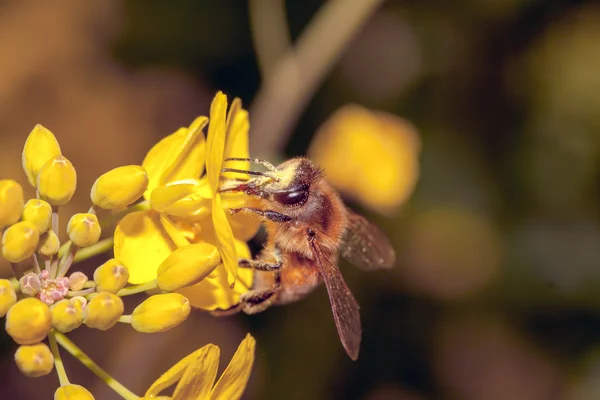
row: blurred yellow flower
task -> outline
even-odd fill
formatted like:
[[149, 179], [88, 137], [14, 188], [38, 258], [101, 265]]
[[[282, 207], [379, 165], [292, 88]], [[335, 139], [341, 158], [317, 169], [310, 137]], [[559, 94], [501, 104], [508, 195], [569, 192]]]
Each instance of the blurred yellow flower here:
[[[248, 157], [248, 113], [243, 110], [239, 99], [234, 100], [228, 113], [226, 96], [218, 91], [211, 106], [207, 141], [202, 131], [209, 121], [206, 117], [199, 117], [187, 128], [182, 128], [159, 142], [149, 151], [141, 166], [148, 172], [149, 185], [143, 197], [150, 202], [150, 209], [129, 214], [120, 221], [115, 232], [114, 256], [128, 266], [129, 282], [135, 284], [144, 284], [157, 279], [160, 266], [176, 249], [200, 243], [205, 245], [193, 248], [200, 252], [194, 258], [203, 265], [202, 259], [212, 260], [214, 250], [218, 250], [220, 261], [210, 264], [210, 270], [203, 272], [201, 282], [182, 291], [190, 300], [192, 306], [209, 310], [219, 308], [226, 309], [237, 303], [239, 296], [252, 286], [252, 270], [237, 270], [238, 253], [248, 255], [249, 251], [245, 242], [255, 234], [261, 222], [239, 215], [228, 215], [224, 208], [239, 207], [244, 198], [238, 194], [221, 194], [217, 192], [224, 159], [230, 157]], [[178, 281], [194, 283], [198, 282], [196, 278], [189, 280], [183, 275]], [[164, 284], [182, 287], [167, 279]]]
[[357, 105], [346, 105], [333, 114], [325, 124], [320, 128], [312, 142], [308, 153], [311, 158], [324, 169], [330, 182], [344, 194], [379, 212], [387, 213], [403, 203], [413, 191], [419, 175], [420, 140], [416, 129], [407, 121], [394, 115], [379, 111], [372, 111]]
[[220, 351], [217, 346], [210, 344], [205, 346], [185, 357], [172, 367], [153, 383], [145, 394], [144, 399], [150, 399], [157, 398], [162, 391], [178, 382], [172, 396], [172, 400], [185, 400], [189, 399], [204, 400], [214, 400], [219, 399], [236, 400], [242, 396], [250, 376], [254, 360], [255, 344], [254, 338], [249, 333], [241, 343], [229, 364], [216, 383], [215, 382], [218, 370]]

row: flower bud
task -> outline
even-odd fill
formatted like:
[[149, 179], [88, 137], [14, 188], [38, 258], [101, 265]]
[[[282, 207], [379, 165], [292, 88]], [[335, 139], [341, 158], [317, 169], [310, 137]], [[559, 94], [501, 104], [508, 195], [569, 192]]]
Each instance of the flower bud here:
[[191, 309], [189, 301], [186, 297], [178, 293], [168, 293], [166, 294], [160, 294], [151, 296], [134, 309], [132, 315], [131, 324], [134, 329], [140, 332], [149, 333], [162, 332], [171, 329], [185, 321], [189, 315]]
[[69, 277], [69, 286], [71, 290], [78, 291], [83, 289], [88, 280], [88, 279], [87, 275], [82, 272], [78, 271], [72, 273]]
[[44, 164], [49, 160], [57, 156], [61, 155], [60, 145], [50, 130], [38, 124], [33, 129], [26, 140], [22, 155], [22, 164], [26, 175], [31, 185], [35, 187], [38, 173]]
[[102, 292], [93, 297], [84, 309], [84, 322], [88, 327], [101, 330], [107, 330], [114, 326], [118, 322], [119, 318], [123, 313], [124, 307], [122, 299], [114, 294], [106, 292]]
[[87, 213], [79, 213], [72, 216], [68, 223], [67, 230], [69, 237], [73, 244], [79, 247], [88, 247], [98, 242], [101, 232], [101, 227], [95, 214]]
[[57, 254], [60, 248], [60, 241], [57, 235], [52, 230], [48, 230], [43, 234], [40, 237], [37, 250], [38, 253], [48, 257]]
[[40, 278], [37, 274], [33, 273], [28, 273], [19, 280], [20, 288], [20, 292], [28, 296], [35, 296], [41, 289], [41, 282]]
[[210, 210], [212, 198], [212, 194], [210, 186], [193, 183], [179, 183], [158, 187], [152, 191], [150, 200], [152, 208], [159, 212], [178, 217], [193, 217], [202, 218], [210, 214]]
[[15, 354], [15, 360], [18, 367], [23, 374], [29, 377], [38, 377], [46, 375], [52, 371], [54, 364], [54, 358], [50, 350], [46, 344], [42, 343], [31, 345], [23, 345], [18, 348]]
[[18, 221], [21, 216], [23, 209], [24, 200], [22, 187], [16, 182], [9, 179], [0, 180], [0, 229], [1, 229]]
[[88, 302], [86, 298], [83, 296], [75, 296], [68, 300], [71, 301], [73, 303], [79, 304], [83, 310], [85, 308]]
[[18, 301], [8, 312], [6, 316], [6, 332], [19, 344], [34, 344], [43, 340], [47, 335], [51, 327], [51, 313], [47, 305], [37, 298], [29, 297]]
[[113, 258], [104, 263], [95, 270], [93, 277], [98, 291], [104, 291], [112, 293], [116, 293], [120, 290], [127, 284], [129, 277], [129, 270], [118, 260]]
[[60, 387], [56, 390], [54, 396], [54, 400], [95, 400], [93, 395], [89, 391], [83, 387], [79, 385], [72, 384], [68, 384]]
[[79, 327], [83, 322], [83, 309], [80, 302], [73, 302], [64, 298], [50, 308], [52, 316], [52, 327], [58, 331], [65, 333], [69, 332]]
[[40, 196], [50, 204], [56, 206], [66, 205], [71, 199], [75, 192], [77, 184], [77, 177], [75, 169], [69, 160], [60, 155], [47, 161], [40, 170], [37, 177], [37, 188]]
[[202, 280], [216, 268], [220, 261], [220, 255], [216, 246], [203, 242], [181, 247], [172, 252], [163, 262], [159, 267], [157, 273], [157, 283], [159, 288], [164, 291], [171, 292], [186, 286], [192, 285]]
[[46, 232], [51, 226], [52, 213], [52, 207], [45, 201], [38, 199], [30, 199], [25, 205], [23, 210], [22, 219], [24, 221], [28, 221], [35, 225], [37, 229], [39, 234]]
[[93, 185], [91, 191], [91, 199], [94, 205], [104, 209], [111, 209], [128, 206], [140, 198], [148, 186], [148, 175], [143, 167], [136, 165], [129, 165], [116, 168], [100, 176]]
[[8, 262], [16, 263], [28, 258], [34, 253], [38, 245], [39, 239], [39, 235], [37, 229], [32, 223], [26, 221], [22, 221], [10, 226], [4, 233], [2, 237], [2, 255]]
[[0, 318], [5, 316], [9, 309], [15, 304], [17, 299], [15, 291], [10, 281], [6, 279], [0, 279]]

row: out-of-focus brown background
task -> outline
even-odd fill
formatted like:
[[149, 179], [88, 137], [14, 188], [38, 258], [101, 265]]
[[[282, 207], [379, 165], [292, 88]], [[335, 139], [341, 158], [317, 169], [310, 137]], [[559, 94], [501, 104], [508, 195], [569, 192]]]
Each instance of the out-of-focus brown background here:
[[[600, 226], [599, 222], [600, 96], [600, 8], [594, 1], [545, 0], [405, 1], [389, 0], [368, 20], [309, 102], [285, 147], [273, 160], [306, 153], [315, 132], [340, 107], [351, 102], [400, 116], [415, 125], [421, 144], [419, 181], [408, 202], [382, 214], [360, 202], [350, 203], [389, 233], [399, 256], [394, 270], [369, 274], [342, 262], [343, 274], [361, 306], [364, 331], [360, 360], [352, 363], [341, 349], [323, 287], [302, 302], [258, 315], [216, 319], [198, 311], [183, 325], [165, 334], [143, 335], [121, 325], [105, 333], [82, 328], [72, 335], [74, 340], [117, 378], [140, 394], [167, 366], [209, 341], [222, 347], [222, 369], [247, 331], [257, 338], [256, 364], [245, 399], [519, 399], [600, 399]], [[0, 3], [0, 176], [25, 181], [19, 158], [26, 135], [37, 122], [52, 130], [78, 171], [80, 189], [65, 215], [88, 208], [88, 189], [99, 174], [115, 166], [140, 162], [153, 143], [206, 111], [216, 89], [241, 98], [246, 106], [252, 104], [262, 79], [251, 37], [248, 4], [234, 0], [214, 2], [114, 0], [102, 2], [15, 0]], [[3, 332], [0, 337], [0, 398], [47, 399], [58, 383], [55, 374], [33, 380], [21, 376], [13, 362], [15, 346]], [[285, 2], [292, 41], [298, 37], [324, 1]], [[117, 396], [66, 354], [66, 367], [72, 381], [90, 388], [98, 399], [113, 399]], [[251, 130], [250, 141], [262, 135]]]

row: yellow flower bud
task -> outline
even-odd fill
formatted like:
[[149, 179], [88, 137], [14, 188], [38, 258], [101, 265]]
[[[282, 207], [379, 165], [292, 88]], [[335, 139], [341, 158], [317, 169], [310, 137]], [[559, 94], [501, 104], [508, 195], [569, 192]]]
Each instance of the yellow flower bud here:
[[47, 161], [62, 154], [58, 142], [52, 133], [43, 126], [38, 124], [33, 129], [26, 140], [22, 155], [22, 162], [25, 173], [31, 185], [36, 187], [37, 176], [40, 170]]
[[51, 313], [47, 305], [37, 298], [29, 297], [18, 301], [8, 312], [6, 316], [6, 330], [16, 343], [25, 345], [38, 343], [44, 339], [51, 328], [52, 320]]
[[0, 180], [0, 229], [1, 229], [18, 221], [21, 216], [23, 209], [24, 200], [22, 187], [16, 182], [9, 179]]
[[91, 191], [91, 199], [94, 205], [104, 209], [112, 209], [127, 206], [139, 199], [147, 188], [149, 182], [147, 173], [143, 167], [136, 165], [129, 165], [116, 168], [100, 176], [93, 185]]
[[94, 272], [93, 278], [96, 284], [97, 291], [103, 291], [112, 293], [116, 293], [120, 290], [127, 284], [129, 277], [129, 271], [119, 260], [112, 258], [97, 268]]
[[83, 289], [88, 279], [87, 275], [80, 271], [77, 271], [72, 273], [69, 277], [69, 287], [71, 290], [78, 291]]
[[192, 285], [202, 280], [214, 270], [220, 261], [220, 257], [218, 249], [213, 245], [203, 242], [178, 248], [169, 255], [158, 268], [158, 275], [157, 282], [160, 289], [164, 291], [171, 292], [186, 286]]
[[46, 344], [40, 343], [39, 344], [29, 345], [23, 345], [18, 348], [15, 354], [15, 360], [18, 367], [23, 374], [29, 377], [38, 377], [46, 375], [52, 371], [54, 364], [54, 358], [50, 350]]
[[31, 222], [21, 221], [9, 227], [4, 233], [2, 237], [2, 255], [8, 262], [16, 263], [28, 258], [34, 253], [38, 245], [39, 239], [39, 234], [36, 228]]
[[85, 388], [79, 385], [72, 384], [68, 384], [60, 387], [56, 390], [54, 396], [54, 400], [94, 400], [94, 396]]
[[16, 294], [14, 289], [10, 281], [6, 279], [0, 279], [0, 318], [5, 316], [8, 311], [16, 302]]
[[25, 205], [23, 210], [22, 219], [24, 221], [28, 221], [35, 225], [39, 233], [41, 234], [45, 232], [50, 228], [52, 216], [52, 207], [45, 201], [37, 199], [30, 199]]
[[40, 170], [37, 177], [37, 188], [42, 198], [52, 205], [57, 206], [64, 205], [70, 201], [76, 189], [77, 183], [77, 177], [75, 169], [69, 160], [60, 155], [47, 161]]
[[87, 213], [79, 213], [72, 216], [68, 223], [67, 230], [69, 237], [73, 244], [79, 247], [88, 247], [98, 242], [101, 232], [101, 227], [95, 214]]
[[83, 308], [79, 302], [74, 302], [64, 299], [56, 303], [50, 308], [52, 316], [52, 324], [53, 328], [61, 332], [66, 333], [78, 328], [83, 322]]
[[179, 183], [170, 185], [158, 187], [152, 191], [150, 200], [152, 208], [159, 212], [178, 217], [190, 217], [203, 218], [210, 214], [212, 199], [212, 193], [210, 188], [207, 184], [185, 183]]
[[45, 256], [50, 256], [54, 255], [59, 252], [60, 246], [60, 241], [57, 235], [51, 230], [49, 230], [40, 236], [40, 239], [38, 245], [37, 252]]
[[107, 330], [114, 326], [118, 321], [124, 310], [124, 307], [122, 299], [114, 294], [106, 292], [101, 292], [90, 300], [84, 310], [84, 322], [88, 327], [101, 330]]
[[190, 313], [191, 307], [188, 299], [184, 296], [178, 293], [168, 293], [166, 294], [160, 294], [151, 296], [134, 309], [132, 315], [131, 324], [134, 329], [140, 332], [149, 333], [162, 332], [173, 328], [186, 320]]

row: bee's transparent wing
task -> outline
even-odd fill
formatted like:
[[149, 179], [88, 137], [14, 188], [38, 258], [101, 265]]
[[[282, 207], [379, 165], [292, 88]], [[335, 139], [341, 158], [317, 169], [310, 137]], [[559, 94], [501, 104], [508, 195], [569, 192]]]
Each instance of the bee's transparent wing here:
[[357, 360], [359, 352], [362, 331], [358, 304], [346, 284], [340, 271], [323, 252], [318, 243], [318, 241], [313, 238], [309, 239], [313, 254], [325, 283], [332, 308], [335, 324], [342, 343], [347, 353], [352, 360]]
[[376, 226], [363, 217], [348, 209], [348, 225], [343, 235], [339, 251], [342, 256], [349, 261], [360, 268], [369, 271], [384, 268], [390, 268], [395, 264], [396, 258], [394, 249], [385, 234]]

